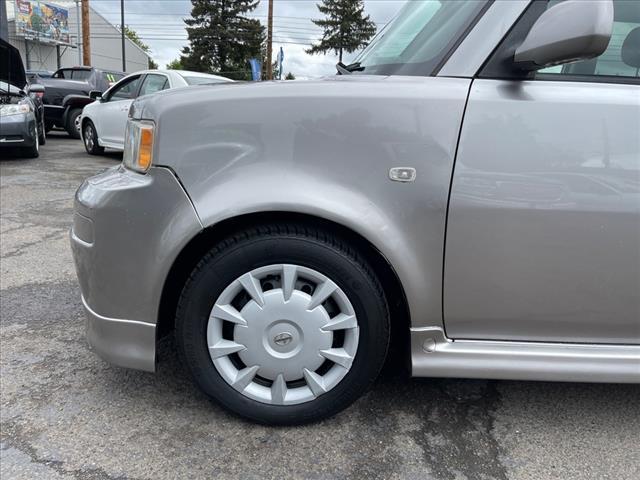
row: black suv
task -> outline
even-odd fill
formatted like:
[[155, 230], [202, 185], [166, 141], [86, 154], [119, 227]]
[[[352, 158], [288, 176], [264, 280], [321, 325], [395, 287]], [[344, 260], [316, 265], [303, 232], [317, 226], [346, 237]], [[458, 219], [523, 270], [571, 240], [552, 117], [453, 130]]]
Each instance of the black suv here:
[[45, 127], [47, 131], [55, 127], [64, 128], [73, 138], [80, 138], [79, 130], [77, 125], [83, 106], [92, 101], [89, 97], [91, 91], [102, 93], [126, 75], [122, 72], [111, 71], [90, 67], [73, 67], [71, 68], [62, 68], [53, 73], [52, 78], [38, 78], [38, 82], [46, 87], [44, 98], [45, 116]]

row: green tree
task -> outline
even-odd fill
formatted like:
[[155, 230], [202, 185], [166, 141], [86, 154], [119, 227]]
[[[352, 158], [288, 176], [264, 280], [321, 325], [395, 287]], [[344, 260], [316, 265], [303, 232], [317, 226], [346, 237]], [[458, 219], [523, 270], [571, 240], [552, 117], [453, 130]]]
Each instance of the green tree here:
[[171, 63], [166, 64], [166, 69], [169, 70], [183, 70], [184, 68], [180, 60], [181, 59], [175, 59], [170, 62]]
[[305, 52], [312, 54], [327, 54], [327, 52], [334, 51], [342, 63], [343, 51], [351, 53], [368, 45], [368, 41], [376, 34], [376, 25], [364, 11], [364, 0], [322, 0], [322, 4], [317, 4], [318, 10], [325, 15], [324, 19], [312, 20], [314, 24], [323, 29], [323, 35], [321, 40]]
[[124, 30], [125, 28], [125, 36], [140, 47], [144, 52], [149, 53], [150, 47], [142, 41], [142, 40], [138, 35], [136, 31], [125, 25]]
[[259, 20], [247, 18], [246, 14], [251, 13], [257, 6], [260, 0], [191, 0], [193, 7], [190, 19], [185, 20], [190, 45], [182, 50], [180, 62], [185, 69], [218, 74], [240, 80], [251, 79], [251, 74], [248, 62], [249, 58], [261, 58], [261, 48], [265, 38], [264, 29]]
[[295, 75], [291, 72], [290, 72], [285, 76], [285, 80], [294, 80], [296, 79]]
[[[151, 49], [148, 45], [144, 43], [138, 35], [136, 31], [125, 25], [124, 29], [126, 37], [140, 47], [145, 53], [150, 54]], [[148, 62], [148, 69], [158, 69], [158, 65], [149, 55]]]

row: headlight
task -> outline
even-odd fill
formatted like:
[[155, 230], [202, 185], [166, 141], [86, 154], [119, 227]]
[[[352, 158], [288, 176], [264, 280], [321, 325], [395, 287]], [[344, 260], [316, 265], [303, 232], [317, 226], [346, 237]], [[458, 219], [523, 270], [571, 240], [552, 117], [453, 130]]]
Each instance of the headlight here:
[[4, 105], [0, 105], [0, 116], [8, 116], [27, 113], [31, 111], [30, 105], [26, 104], [8, 104]]
[[144, 173], [149, 169], [152, 163], [153, 155], [154, 132], [155, 126], [153, 122], [148, 121], [130, 120], [127, 121], [124, 150], [123, 161], [124, 166], [133, 170]]

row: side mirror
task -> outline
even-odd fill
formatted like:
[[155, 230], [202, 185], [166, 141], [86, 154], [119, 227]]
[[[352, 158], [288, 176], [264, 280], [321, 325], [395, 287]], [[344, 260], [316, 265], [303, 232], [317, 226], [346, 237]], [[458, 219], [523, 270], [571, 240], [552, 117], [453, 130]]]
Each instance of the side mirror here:
[[90, 98], [95, 100], [103, 98], [102, 97], [102, 92], [95, 90], [93, 90], [89, 92], [89, 96]]
[[517, 67], [526, 71], [533, 71], [556, 65], [593, 58], [603, 54], [609, 43], [612, 33], [614, 17], [614, 8], [612, 0], [567, 0], [550, 8], [541, 15], [531, 29], [523, 42], [515, 51], [514, 62]]
[[45, 90], [44, 86], [40, 84], [35, 83], [30, 85], [28, 89], [29, 93], [38, 94], [44, 94]]

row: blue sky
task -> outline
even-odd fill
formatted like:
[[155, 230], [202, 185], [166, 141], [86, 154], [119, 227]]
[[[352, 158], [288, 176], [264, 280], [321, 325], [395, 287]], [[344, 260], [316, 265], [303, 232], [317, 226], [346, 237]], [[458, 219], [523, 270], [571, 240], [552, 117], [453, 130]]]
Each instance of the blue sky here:
[[[319, 37], [320, 30], [311, 22], [311, 18], [321, 18], [314, 0], [274, 0], [274, 52], [282, 46], [285, 52], [284, 72], [292, 71], [297, 77], [314, 77], [335, 73], [334, 66], [338, 59], [333, 55], [307, 55], [304, 50], [312, 39]], [[162, 69], [171, 60], [178, 57], [181, 47], [187, 44], [183, 18], [188, 17], [191, 10], [191, 2], [187, 0], [125, 0], [125, 24], [134, 29], [152, 49], [152, 56]], [[365, 10], [380, 28], [392, 18], [405, 2], [405, 0], [365, 0]], [[91, 6], [114, 24], [120, 24], [120, 0], [91, 0]], [[266, 25], [267, 1], [262, 0], [253, 15]]]

